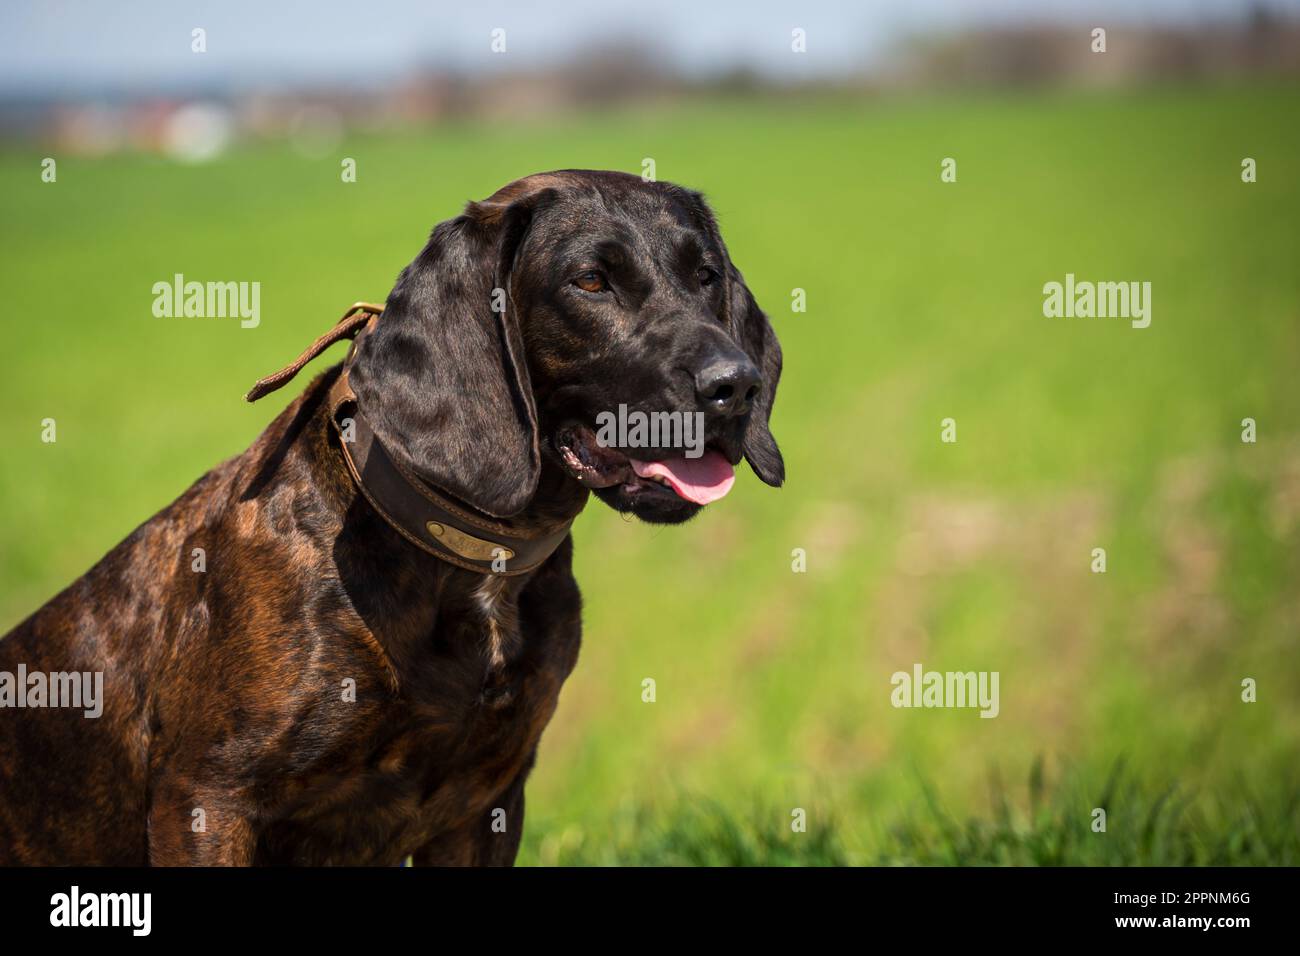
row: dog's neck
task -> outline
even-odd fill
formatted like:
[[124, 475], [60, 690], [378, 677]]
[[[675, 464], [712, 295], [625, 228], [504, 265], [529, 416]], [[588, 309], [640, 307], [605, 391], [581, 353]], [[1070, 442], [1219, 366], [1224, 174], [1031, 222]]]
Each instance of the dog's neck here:
[[547, 453], [543, 451], [541, 468], [537, 491], [523, 511], [510, 519], [511, 525], [527, 531], [574, 520], [585, 507], [590, 496], [590, 491], [574, 479]]
[[[327, 391], [328, 414], [339, 440], [334, 444], [355, 484], [378, 515], [409, 543], [458, 568], [515, 577], [540, 567], [568, 536], [569, 526], [582, 504], [549, 475], [543, 487], [539, 467], [530, 505], [507, 517], [495, 517], [426, 480], [416, 462], [407, 458], [407, 446], [391, 447], [375, 433], [367, 406], [359, 401], [350, 384], [349, 366], [346, 362]], [[545, 520], [548, 514], [560, 514], [559, 519]]]
[[[378, 515], [359, 489], [342, 456], [326, 399], [333, 375], [325, 373], [269, 428], [264, 440], [273, 447], [287, 442], [305, 424], [313, 440], [298, 444], [310, 458], [307, 464], [329, 509], [340, 516], [342, 526], [325, 542], [348, 600], [383, 649], [396, 679], [402, 683], [419, 670], [431, 636], [483, 661], [486, 686], [499, 678], [522, 651], [517, 616], [519, 594], [535, 579], [569, 574], [571, 548], [567, 540], [539, 568], [513, 577], [458, 567], [414, 546]], [[548, 453], [543, 458], [537, 490], [526, 507], [508, 520], [522, 534], [572, 520], [586, 505], [590, 491], [572, 479]]]

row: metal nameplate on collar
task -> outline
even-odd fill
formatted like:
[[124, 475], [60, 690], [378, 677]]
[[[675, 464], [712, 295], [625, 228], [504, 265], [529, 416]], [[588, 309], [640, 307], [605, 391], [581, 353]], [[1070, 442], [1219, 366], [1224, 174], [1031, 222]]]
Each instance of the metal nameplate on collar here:
[[441, 544], [458, 555], [469, 560], [480, 561], [509, 560], [516, 556], [513, 550], [498, 543], [474, 537], [456, 528], [434, 521], [428, 521], [425, 526], [429, 534]]

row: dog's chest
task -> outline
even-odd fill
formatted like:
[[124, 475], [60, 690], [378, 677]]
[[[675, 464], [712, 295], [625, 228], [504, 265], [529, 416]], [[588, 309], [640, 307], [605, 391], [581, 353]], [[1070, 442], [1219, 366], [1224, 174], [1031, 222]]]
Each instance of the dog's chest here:
[[289, 820], [272, 828], [267, 845], [297, 862], [392, 862], [434, 841], [454, 840], [507, 802], [510, 790], [526, 774], [539, 738], [554, 712], [561, 686], [576, 659], [577, 627], [544, 627], [520, 613], [503, 588], [486, 584], [471, 594], [471, 602], [432, 638], [425, 653], [401, 664], [398, 694], [365, 711], [364, 726], [349, 734], [354, 743], [342, 764], [311, 784], [312, 799], [300, 803]]

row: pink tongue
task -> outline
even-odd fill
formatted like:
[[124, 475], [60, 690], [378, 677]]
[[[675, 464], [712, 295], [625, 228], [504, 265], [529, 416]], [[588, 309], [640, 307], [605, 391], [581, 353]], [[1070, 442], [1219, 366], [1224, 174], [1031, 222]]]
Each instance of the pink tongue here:
[[678, 457], [662, 461], [643, 462], [635, 459], [630, 459], [632, 467], [637, 475], [643, 478], [663, 476], [679, 496], [689, 501], [703, 505], [722, 498], [729, 492], [735, 480], [733, 468], [723, 455], [713, 450], [708, 450], [699, 458]]

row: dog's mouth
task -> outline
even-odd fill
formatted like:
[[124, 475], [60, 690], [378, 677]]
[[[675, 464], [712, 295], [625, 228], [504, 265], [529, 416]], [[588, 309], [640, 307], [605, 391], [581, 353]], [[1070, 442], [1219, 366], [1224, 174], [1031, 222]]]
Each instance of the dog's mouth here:
[[564, 466], [575, 479], [589, 488], [600, 489], [618, 486], [627, 494], [670, 494], [699, 506], [724, 498], [735, 482], [734, 467], [722, 453], [706, 446], [699, 457], [690, 458], [680, 454], [655, 460], [639, 460], [617, 449], [600, 445], [593, 431], [584, 425], [574, 424], [563, 428], [556, 434], [555, 445]]

